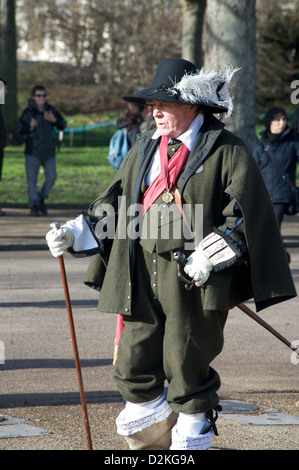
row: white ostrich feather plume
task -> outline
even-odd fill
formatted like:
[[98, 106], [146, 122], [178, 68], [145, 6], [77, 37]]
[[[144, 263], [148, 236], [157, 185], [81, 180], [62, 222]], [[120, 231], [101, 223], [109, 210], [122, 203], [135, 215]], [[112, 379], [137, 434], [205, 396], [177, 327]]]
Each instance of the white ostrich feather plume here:
[[226, 65], [224, 71], [217, 69], [205, 73], [203, 69], [199, 70], [197, 74], [185, 74], [179, 82], [175, 83], [172, 89], [173, 93], [179, 93], [182, 101], [191, 104], [203, 104], [220, 106], [228, 109], [226, 115], [231, 115], [233, 108], [233, 104], [230, 92], [231, 79], [240, 68], [233, 69], [231, 65]]

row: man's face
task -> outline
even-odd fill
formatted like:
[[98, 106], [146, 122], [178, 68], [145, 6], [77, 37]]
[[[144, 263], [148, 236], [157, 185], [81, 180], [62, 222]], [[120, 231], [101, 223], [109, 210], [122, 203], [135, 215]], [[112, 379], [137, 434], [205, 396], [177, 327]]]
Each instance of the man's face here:
[[195, 106], [187, 105], [171, 102], [162, 101], [156, 100], [149, 100], [145, 103], [152, 107], [152, 114], [155, 120], [156, 125], [159, 130], [161, 135], [166, 136], [170, 138], [175, 138], [179, 137], [182, 133], [186, 131], [194, 119], [196, 115], [195, 111], [196, 107]]
[[44, 106], [46, 99], [46, 91], [44, 90], [36, 90], [35, 92], [35, 96], [34, 94], [33, 99], [38, 106]]

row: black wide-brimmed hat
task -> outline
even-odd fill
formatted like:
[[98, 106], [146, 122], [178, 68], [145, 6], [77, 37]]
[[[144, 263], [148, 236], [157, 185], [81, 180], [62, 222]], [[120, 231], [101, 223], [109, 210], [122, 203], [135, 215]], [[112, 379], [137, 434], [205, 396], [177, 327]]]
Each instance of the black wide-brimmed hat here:
[[142, 104], [146, 104], [147, 100], [158, 100], [185, 104], [198, 105], [209, 110], [212, 114], [221, 113], [231, 113], [233, 106], [229, 87], [231, 82], [231, 78], [238, 69], [232, 70], [231, 66], [226, 66], [225, 71], [215, 70], [208, 72], [202, 70], [198, 70], [194, 64], [186, 60], [179, 58], [167, 58], [160, 63], [157, 70], [150, 87], [140, 91], [133, 95], [126, 95], [122, 97], [124, 100]]

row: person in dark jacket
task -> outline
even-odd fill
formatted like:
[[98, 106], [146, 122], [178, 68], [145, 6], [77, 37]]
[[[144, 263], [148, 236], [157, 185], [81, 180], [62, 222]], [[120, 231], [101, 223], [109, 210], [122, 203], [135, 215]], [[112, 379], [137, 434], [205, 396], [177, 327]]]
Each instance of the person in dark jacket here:
[[279, 107], [273, 107], [267, 111], [265, 118], [265, 128], [261, 133], [261, 141], [256, 146], [254, 150], [254, 157], [258, 165], [263, 177], [271, 199], [279, 226], [281, 226], [287, 208], [290, 202], [291, 194], [291, 189], [286, 180], [277, 166], [271, 158], [268, 151], [272, 152], [280, 166], [289, 177], [292, 183], [295, 184], [296, 176], [296, 165], [298, 161], [299, 153], [299, 141], [291, 132], [287, 122], [287, 116], [285, 110]]
[[[2, 104], [0, 107], [0, 181], [2, 178], [2, 170], [4, 155], [4, 149], [6, 145], [7, 141], [6, 130], [4, 121], [1, 108]], [[4, 102], [5, 95], [7, 92], [7, 83], [4, 79], [0, 79], [0, 80], [4, 86], [3, 87], [3, 94], [4, 92], [3, 100]], [[0, 211], [0, 216], [5, 216], [6, 214], [1, 208]]]
[[[26, 170], [29, 204], [31, 215], [37, 216], [41, 213], [47, 215], [47, 209], [44, 202], [49, 196], [50, 191], [53, 187], [57, 176], [56, 169], [56, 142], [53, 130], [54, 127], [62, 131], [66, 126], [66, 122], [57, 110], [46, 101], [46, 88], [40, 85], [35, 85], [32, 90], [32, 97], [28, 102], [28, 106], [23, 112], [17, 124], [17, 132], [20, 134], [27, 134], [25, 153]], [[45, 174], [45, 179], [40, 191], [37, 190], [37, 182], [40, 166], [43, 166]]]
[[295, 137], [299, 139], [299, 107], [298, 110], [297, 108], [293, 114], [290, 124], [290, 128]]

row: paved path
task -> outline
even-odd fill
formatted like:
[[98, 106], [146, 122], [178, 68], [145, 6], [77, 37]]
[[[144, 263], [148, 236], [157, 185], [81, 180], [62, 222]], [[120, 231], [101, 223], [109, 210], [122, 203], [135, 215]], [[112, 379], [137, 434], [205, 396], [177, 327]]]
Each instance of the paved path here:
[[[63, 221], [76, 215], [77, 210], [50, 208], [50, 216], [34, 218], [28, 216], [28, 209], [6, 208], [7, 216], [0, 218], [0, 370], [0, 450], [34, 450], [83, 449], [87, 448], [71, 341], [58, 261], [51, 256], [46, 246], [45, 235], [52, 221]], [[230, 313], [225, 332], [225, 348], [214, 364], [223, 379], [220, 394], [223, 410], [218, 422], [219, 437], [214, 437], [213, 448], [245, 450], [249, 449], [294, 450], [299, 448], [299, 359], [287, 347], [237, 309], [233, 309]], [[112, 365], [115, 317], [97, 311], [97, 293], [84, 286], [82, 282], [88, 263], [86, 259], [77, 260], [67, 255], [65, 261], [71, 296], [94, 448], [108, 452], [128, 449], [115, 430], [115, 419], [122, 407], [122, 400], [114, 386]], [[297, 298], [262, 312], [261, 316], [289, 340], [299, 342], [299, 303]], [[299, 217], [289, 217], [284, 224], [282, 232], [291, 256], [291, 269], [298, 291], [299, 281]], [[1, 344], [4, 349], [4, 365], [1, 361]]]

